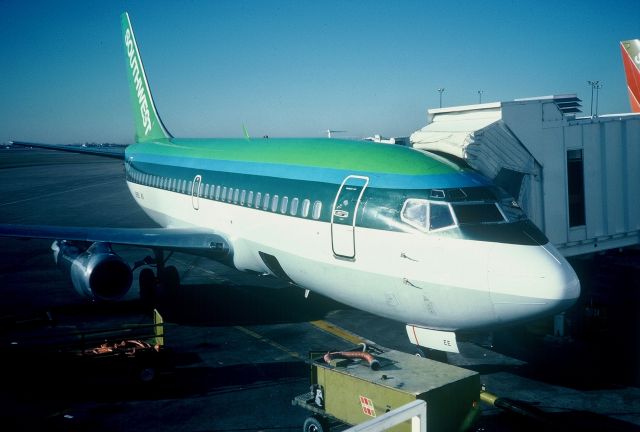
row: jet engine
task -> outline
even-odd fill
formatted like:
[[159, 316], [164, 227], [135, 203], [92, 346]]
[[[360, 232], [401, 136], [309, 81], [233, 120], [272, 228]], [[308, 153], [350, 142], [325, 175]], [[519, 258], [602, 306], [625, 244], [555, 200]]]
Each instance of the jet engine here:
[[110, 244], [101, 242], [96, 242], [87, 247], [82, 243], [77, 243], [66, 241], [54, 241], [51, 247], [53, 251], [55, 262], [64, 272], [68, 274], [75, 289], [80, 295], [94, 301], [114, 301], [119, 299], [127, 293], [132, 283], [132, 271], [122, 258], [113, 251]]

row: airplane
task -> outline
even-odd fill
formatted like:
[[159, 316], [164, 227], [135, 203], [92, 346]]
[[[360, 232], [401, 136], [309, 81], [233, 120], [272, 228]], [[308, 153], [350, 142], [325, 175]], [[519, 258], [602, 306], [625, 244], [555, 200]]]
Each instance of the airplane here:
[[[508, 194], [471, 169], [437, 155], [406, 147], [332, 138], [286, 139], [186, 139], [173, 137], [163, 123], [154, 103], [128, 13], [121, 16], [124, 49], [135, 122], [135, 141], [122, 152], [111, 151], [104, 156], [123, 159], [127, 186], [136, 202], [161, 228], [138, 229], [0, 225], [0, 236], [52, 239], [55, 261], [69, 271], [75, 290], [92, 300], [117, 300], [129, 290], [133, 279], [131, 267], [110, 248], [113, 243], [151, 249], [155, 257], [139, 272], [140, 297], [152, 298], [158, 290], [179, 288], [179, 271], [167, 264], [168, 252], [179, 251], [208, 257], [246, 272], [270, 274], [304, 289], [371, 313], [405, 323], [409, 340], [419, 347], [459, 353], [456, 332], [484, 329], [558, 313], [572, 305], [580, 295], [580, 284], [575, 271]], [[100, 148], [67, 148], [63, 150], [101, 155]], [[60, 149], [58, 145], [14, 142], [18, 145]]]
[[640, 39], [635, 39], [633, 40], [621, 41], [620, 43], [628, 90], [632, 112], [640, 113]]

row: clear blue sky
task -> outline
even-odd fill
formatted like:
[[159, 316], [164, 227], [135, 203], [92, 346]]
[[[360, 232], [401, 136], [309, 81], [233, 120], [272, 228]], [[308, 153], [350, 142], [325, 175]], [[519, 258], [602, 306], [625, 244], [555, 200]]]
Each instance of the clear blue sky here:
[[122, 11], [129, 11], [158, 109], [169, 130], [176, 136], [212, 137], [241, 136], [243, 123], [254, 136], [322, 136], [327, 128], [347, 130], [346, 136], [366, 136], [377, 133], [389, 136], [407, 135], [426, 124], [426, 109], [439, 106], [437, 88], [445, 87], [444, 106], [477, 103], [479, 89], [483, 89], [483, 102], [565, 93], [577, 93], [589, 114], [590, 90], [586, 80], [599, 80], [605, 84], [600, 91], [599, 113], [628, 112], [629, 108], [618, 41], [640, 37], [640, 1], [465, 1], [174, 1], [48, 2], [0, 0], [0, 143], [11, 139], [47, 142], [132, 142], [133, 127], [119, 17]]

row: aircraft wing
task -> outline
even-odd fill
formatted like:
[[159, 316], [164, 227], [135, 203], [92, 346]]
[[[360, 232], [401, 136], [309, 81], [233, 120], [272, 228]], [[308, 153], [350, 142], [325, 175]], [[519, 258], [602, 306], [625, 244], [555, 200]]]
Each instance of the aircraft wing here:
[[227, 240], [219, 235], [207, 230], [192, 228], [112, 228], [90, 227], [73, 227], [38, 225], [0, 224], [0, 237], [30, 238], [90, 242], [100, 242], [154, 249], [158, 249], [189, 253], [208, 257], [219, 260], [229, 256], [232, 250], [231, 246]]
[[36, 143], [16, 141], [12, 141], [11, 144], [16, 146], [40, 148], [61, 151], [94, 155], [124, 160], [124, 150], [127, 146], [99, 147], [85, 147], [72, 145], [52, 144]]

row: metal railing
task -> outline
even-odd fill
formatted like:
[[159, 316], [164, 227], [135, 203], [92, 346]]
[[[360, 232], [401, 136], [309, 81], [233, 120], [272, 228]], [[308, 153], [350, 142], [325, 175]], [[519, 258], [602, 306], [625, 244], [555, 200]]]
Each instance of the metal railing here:
[[393, 410], [381, 416], [347, 429], [345, 432], [367, 432], [380, 431], [388, 429], [410, 419], [412, 432], [427, 432], [427, 405], [425, 401], [419, 399], [414, 401]]

